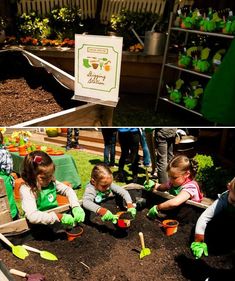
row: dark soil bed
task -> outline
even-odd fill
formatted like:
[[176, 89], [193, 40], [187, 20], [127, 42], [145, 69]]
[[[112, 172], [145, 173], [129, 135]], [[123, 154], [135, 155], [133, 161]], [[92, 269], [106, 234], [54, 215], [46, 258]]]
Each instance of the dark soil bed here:
[[10, 126], [58, 112], [84, 104], [80, 102], [72, 100], [71, 99], [74, 94], [74, 92], [65, 88], [58, 83], [51, 74], [48, 74], [44, 68], [40, 68], [32, 67], [24, 56], [19, 52], [4, 52], [0, 54], [0, 102], [1, 106], [0, 125], [3, 126]]
[[[58, 257], [58, 261], [50, 261], [43, 259], [37, 254], [31, 252], [29, 256], [23, 261], [14, 256], [8, 248], [1, 247], [0, 254], [1, 258], [7, 267], [21, 270], [30, 274], [37, 273], [41, 273], [45, 275], [47, 281], [96, 280], [120, 281], [165, 280], [183, 281], [184, 280], [206, 280], [209, 276], [211, 280], [234, 280], [234, 254], [228, 253], [221, 255], [212, 255], [209, 251], [209, 256], [197, 260], [193, 257], [189, 247], [191, 236], [195, 222], [201, 211], [188, 205], [182, 208], [181, 216], [188, 219], [182, 219], [178, 216], [179, 224], [177, 233], [171, 236], [166, 236], [164, 231], [158, 221], [149, 220], [146, 216], [148, 209], [138, 210], [136, 219], [132, 221], [129, 230], [120, 230], [110, 223], [104, 223], [97, 217], [89, 222], [83, 224], [84, 231], [82, 236], [72, 241], [57, 239], [52, 241], [31, 239], [31, 236], [19, 237], [9, 237], [16, 244], [24, 243], [42, 250], [46, 250], [53, 253]], [[139, 232], [143, 232], [145, 241], [145, 246], [151, 250], [151, 254], [141, 259], [139, 257], [141, 246], [139, 236]], [[15, 277], [15, 280], [23, 280], [19, 277]], [[219, 243], [224, 243], [217, 237]], [[114, 207], [110, 209], [114, 211]]]

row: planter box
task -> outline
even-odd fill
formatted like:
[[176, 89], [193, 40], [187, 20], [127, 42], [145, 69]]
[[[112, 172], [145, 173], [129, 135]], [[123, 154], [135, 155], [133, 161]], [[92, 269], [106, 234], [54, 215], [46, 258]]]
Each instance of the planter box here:
[[[163, 56], [146, 55], [143, 53], [132, 53], [125, 51], [122, 54], [121, 76], [120, 79], [120, 93], [124, 92], [129, 93], [137, 94], [139, 93], [152, 94], [156, 95], [160, 74], [162, 63]], [[71, 74], [74, 75], [74, 48], [58, 47], [34, 47], [28, 46], [23, 48], [27, 50], [50, 63]]]
[[[72, 107], [53, 114], [48, 115], [28, 121], [11, 126], [14, 127], [19, 127], [42, 126], [83, 126], [112, 126], [113, 108], [99, 104], [90, 103], [82, 102], [77, 102], [78, 106]], [[44, 68], [50, 75], [52, 74], [59, 84], [60, 84], [69, 90], [74, 90], [74, 77], [57, 67], [50, 63], [27, 51], [20, 49], [15, 49], [13, 50], [8, 50], [0, 51], [0, 54], [6, 52], [21, 52], [27, 59], [30, 64], [34, 67]], [[69, 99], [69, 97], [61, 96], [62, 99]], [[0, 124], [3, 126], [6, 124]]]

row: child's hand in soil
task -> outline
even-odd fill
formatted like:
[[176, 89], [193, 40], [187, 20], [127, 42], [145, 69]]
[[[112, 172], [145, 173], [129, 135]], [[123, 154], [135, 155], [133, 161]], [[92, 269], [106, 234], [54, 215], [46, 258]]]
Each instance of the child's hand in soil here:
[[73, 216], [69, 214], [63, 214], [61, 219], [61, 223], [64, 225], [69, 226], [73, 226], [75, 222]]
[[116, 215], [112, 214], [108, 209], [106, 212], [101, 218], [102, 221], [110, 221], [115, 224], [116, 224], [118, 219], [118, 215]]
[[152, 207], [147, 214], [148, 217], [154, 219], [158, 214], [157, 206], [156, 205]]
[[137, 210], [136, 212], [136, 208], [132, 207], [130, 208], [129, 209], [128, 207], [127, 212], [131, 214], [133, 218], [135, 218]]
[[197, 259], [201, 258], [203, 254], [206, 256], [208, 256], [208, 251], [207, 244], [204, 242], [193, 242], [190, 247], [193, 253], [193, 254], [196, 258]]
[[72, 210], [72, 211], [74, 218], [74, 222], [81, 223], [79, 222], [84, 222], [85, 218], [85, 214], [84, 210], [80, 207], [74, 207]]
[[149, 182], [145, 181], [144, 184], [144, 188], [146, 191], [150, 191], [154, 188], [155, 184], [156, 183], [152, 180], [147, 181]]

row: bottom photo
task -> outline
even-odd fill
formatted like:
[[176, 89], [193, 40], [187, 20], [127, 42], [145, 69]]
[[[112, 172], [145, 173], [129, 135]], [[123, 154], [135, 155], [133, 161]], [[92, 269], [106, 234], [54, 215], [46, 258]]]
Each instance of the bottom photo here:
[[44, 127], [14, 128], [0, 128], [0, 280], [56, 281], [88, 280], [129, 281], [156, 280], [193, 281], [234, 280], [235, 248], [234, 237], [235, 215], [235, 128], [174, 128], [107, 127], [55, 128]]

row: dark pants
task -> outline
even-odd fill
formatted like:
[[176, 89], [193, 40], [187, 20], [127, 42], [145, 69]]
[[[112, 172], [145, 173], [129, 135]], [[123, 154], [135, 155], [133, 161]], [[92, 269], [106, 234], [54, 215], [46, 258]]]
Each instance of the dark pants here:
[[119, 171], [123, 172], [124, 168], [125, 162], [129, 155], [131, 156], [131, 160], [132, 170], [133, 175], [137, 175], [138, 173], [138, 165], [139, 157], [138, 153], [140, 141], [140, 136], [139, 132], [119, 132], [119, 141], [121, 149], [121, 156], [119, 160]]
[[104, 163], [108, 165], [114, 166], [115, 162], [116, 144], [116, 142], [117, 130], [116, 130], [109, 128], [104, 128], [106, 129], [102, 129], [102, 133], [104, 141]]
[[74, 132], [74, 145], [78, 145], [79, 144], [78, 139], [79, 141], [79, 129], [77, 128], [68, 128], [67, 131], [67, 146], [72, 147], [72, 142], [73, 130]]

